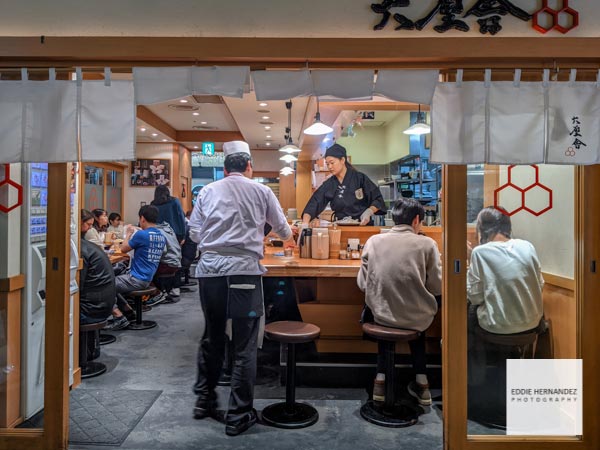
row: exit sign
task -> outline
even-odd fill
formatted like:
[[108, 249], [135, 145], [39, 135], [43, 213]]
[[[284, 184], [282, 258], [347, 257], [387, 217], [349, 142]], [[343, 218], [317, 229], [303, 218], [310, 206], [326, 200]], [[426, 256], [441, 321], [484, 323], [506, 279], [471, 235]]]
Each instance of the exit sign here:
[[215, 153], [215, 146], [214, 142], [203, 142], [202, 145], [202, 154], [205, 155], [214, 155]]

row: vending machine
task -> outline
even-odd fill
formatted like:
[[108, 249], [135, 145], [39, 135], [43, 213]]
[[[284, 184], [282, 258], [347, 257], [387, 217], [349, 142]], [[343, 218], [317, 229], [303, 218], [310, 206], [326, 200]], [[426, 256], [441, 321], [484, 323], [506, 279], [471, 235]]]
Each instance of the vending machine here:
[[[22, 413], [26, 421], [44, 407], [44, 365], [45, 331], [46, 279], [46, 249], [48, 186], [48, 163], [23, 164], [22, 182], [25, 189], [22, 219], [22, 270], [26, 278], [24, 290], [22, 313]], [[71, 220], [70, 265], [71, 272], [70, 301], [70, 328], [69, 332], [70, 362], [69, 376], [71, 385], [73, 381], [73, 296], [78, 292], [76, 280], [78, 263], [77, 236], [73, 236], [77, 231], [78, 204], [76, 195], [77, 179], [75, 174], [71, 196], [71, 204], [72, 216]]]

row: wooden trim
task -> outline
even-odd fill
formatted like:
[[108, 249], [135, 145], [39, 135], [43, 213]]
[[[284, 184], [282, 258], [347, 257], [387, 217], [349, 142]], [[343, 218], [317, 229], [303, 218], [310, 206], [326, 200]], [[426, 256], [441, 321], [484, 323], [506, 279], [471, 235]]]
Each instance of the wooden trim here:
[[62, 163], [51, 163], [49, 167], [48, 208], [48, 229], [46, 271], [46, 291], [47, 295], [45, 329], [45, 374], [44, 397], [45, 415], [44, 419], [45, 441], [44, 448], [66, 449], [68, 444], [69, 379], [68, 375], [69, 363], [69, 304], [67, 300], [70, 296], [69, 249], [70, 232], [68, 224], [70, 223], [70, 165]]
[[47, 448], [43, 431], [38, 429], [9, 429], [7, 430], [2, 430], [0, 437], [0, 450], [13, 450], [17, 449], [22, 450], [38, 450]]
[[136, 114], [137, 118], [156, 129], [168, 137], [173, 140], [177, 140], [177, 130], [170, 125], [165, 121], [154, 113], [148, 108], [146, 106], [138, 105]]
[[[467, 376], [467, 304], [465, 300], [466, 286], [466, 243], [467, 238], [466, 217], [466, 207], [467, 185], [466, 166], [455, 166], [443, 165], [442, 208], [443, 232], [443, 298], [447, 300], [442, 302], [442, 360], [443, 364], [442, 377], [442, 387], [444, 394], [444, 448], [453, 450], [464, 449], [466, 444], [467, 402], [466, 382]], [[461, 265], [459, 273], [454, 273], [455, 261]]]
[[179, 142], [201, 142], [205, 141], [216, 142], [226, 142], [236, 140], [244, 140], [244, 139], [240, 131], [206, 131], [184, 130], [176, 130], [175, 139]]
[[25, 278], [24, 274], [18, 274], [20, 275], [13, 276], [9, 278], [4, 279], [0, 279], [0, 292], [12, 292], [21, 289], [25, 286]]
[[576, 283], [575, 279], [572, 279], [548, 273], [542, 272], [542, 275], [544, 279], [545, 283], [565, 289], [572, 291], [575, 291]]
[[78, 387], [81, 383], [81, 369], [80, 367], [76, 367], [73, 373], [73, 385], [72, 383], [71, 389], [74, 389]]
[[0, 393], [0, 428], [9, 428], [14, 424], [19, 422], [21, 411], [21, 378], [22, 374], [21, 353], [22, 339], [21, 335], [22, 313], [22, 290], [18, 288], [8, 292], [0, 292], [0, 327], [6, 332], [4, 337], [6, 344], [4, 348], [0, 353], [0, 367], [10, 367], [11, 370], [6, 371]]
[[596, 67], [598, 59], [597, 49], [600, 45], [600, 38], [507, 37], [483, 38], [460, 37], [392, 38], [267, 38], [219, 37], [47, 37], [41, 46], [39, 36], [31, 37], [1, 37], [0, 41], [1, 67], [36, 67], [36, 62], [46, 66], [50, 60], [56, 66], [90, 65], [102, 67], [106, 65], [128, 67], [132, 65], [174, 65], [244, 63], [256, 68], [275, 67], [303, 68], [310, 62], [310, 68], [397, 67], [523, 67], [553, 67], [554, 61], [568, 67], [574, 61]]

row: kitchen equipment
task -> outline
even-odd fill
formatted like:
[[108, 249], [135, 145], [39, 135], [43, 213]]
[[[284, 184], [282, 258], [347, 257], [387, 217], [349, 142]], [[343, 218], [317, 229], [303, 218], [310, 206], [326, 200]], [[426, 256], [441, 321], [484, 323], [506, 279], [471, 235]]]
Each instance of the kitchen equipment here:
[[341, 230], [334, 226], [335, 227], [329, 230], [329, 259], [335, 259], [339, 258], [340, 250]]
[[301, 258], [311, 258], [312, 254], [312, 228], [305, 228], [301, 230], [299, 242], [299, 252]]
[[425, 222], [426, 226], [432, 226], [436, 219], [436, 216], [435, 211], [427, 210], [425, 213]]
[[324, 228], [314, 228], [313, 230], [311, 243], [312, 249], [312, 259], [329, 259], [329, 234], [328, 229]]

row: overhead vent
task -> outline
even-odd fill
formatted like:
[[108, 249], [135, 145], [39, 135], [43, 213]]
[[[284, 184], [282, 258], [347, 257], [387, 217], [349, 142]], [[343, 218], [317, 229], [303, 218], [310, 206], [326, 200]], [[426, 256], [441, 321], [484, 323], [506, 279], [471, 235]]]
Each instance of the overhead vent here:
[[183, 104], [169, 104], [168, 107], [175, 110], [180, 111], [196, 111], [200, 108], [198, 106]]
[[224, 104], [224, 102], [222, 97], [217, 95], [194, 95], [192, 96], [197, 104]]
[[199, 125], [197, 126], [192, 126], [192, 129], [204, 131], [211, 130], [218, 130], [218, 127], [214, 126], [204, 125]]

